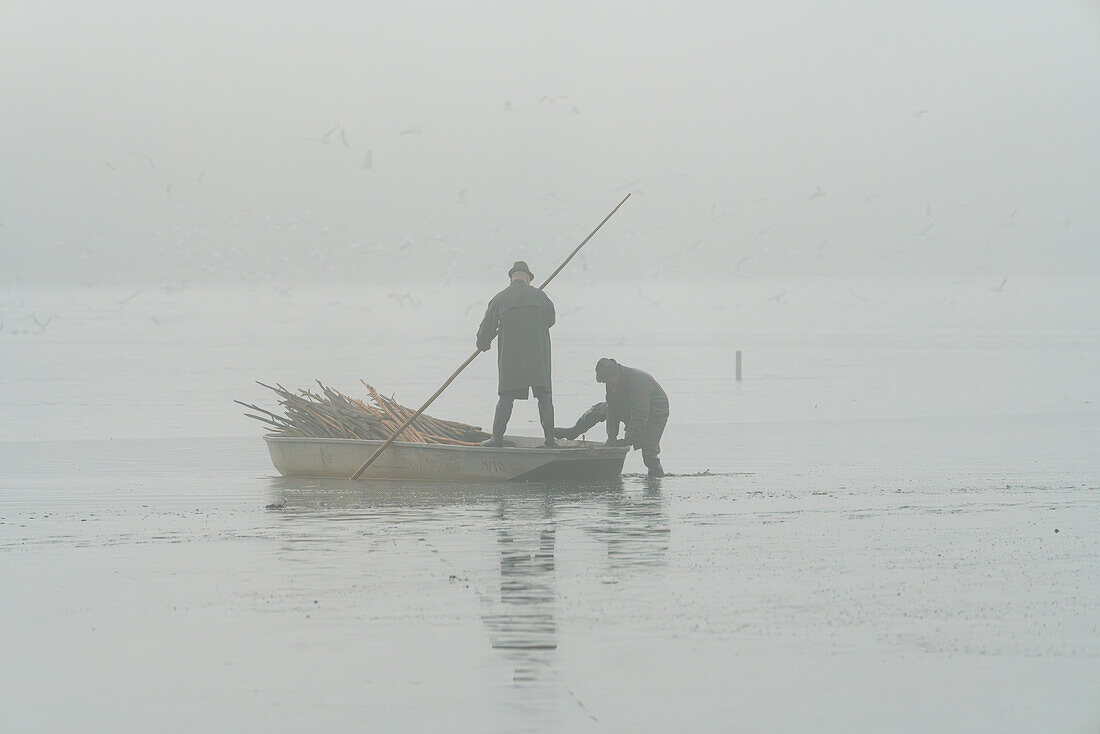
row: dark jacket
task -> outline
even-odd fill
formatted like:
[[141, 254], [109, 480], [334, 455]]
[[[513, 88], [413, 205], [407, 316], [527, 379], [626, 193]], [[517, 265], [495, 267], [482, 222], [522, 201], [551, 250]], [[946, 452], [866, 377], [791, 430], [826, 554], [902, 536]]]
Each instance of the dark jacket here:
[[614, 391], [609, 384], [606, 388], [607, 412], [607, 428], [609, 437], [617, 437], [620, 423], [626, 423], [625, 439], [630, 445], [641, 446], [644, 442], [645, 430], [651, 419], [659, 417], [667, 418], [669, 411], [669, 403], [666, 393], [652, 376], [641, 370], [621, 365], [621, 378]]
[[521, 390], [531, 387], [551, 388], [551, 348], [549, 330], [555, 323], [555, 307], [544, 292], [520, 280], [513, 280], [510, 285], [492, 298], [477, 333], [477, 347], [487, 352], [494, 337], [498, 335], [498, 392]]

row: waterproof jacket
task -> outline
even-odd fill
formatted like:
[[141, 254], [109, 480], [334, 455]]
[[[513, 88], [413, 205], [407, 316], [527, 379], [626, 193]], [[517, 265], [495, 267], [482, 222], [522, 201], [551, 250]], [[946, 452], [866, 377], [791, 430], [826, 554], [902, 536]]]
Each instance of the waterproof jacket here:
[[520, 280], [512, 280], [510, 285], [491, 299], [477, 333], [477, 347], [483, 351], [488, 351], [494, 337], [498, 335], [498, 393], [522, 390], [533, 387], [551, 388], [551, 347], [549, 329], [555, 324], [555, 307], [544, 292]]
[[630, 444], [640, 448], [645, 442], [646, 428], [652, 418], [663, 417], [667, 418], [669, 411], [669, 403], [666, 393], [651, 375], [643, 371], [620, 364], [621, 378], [615, 389], [606, 385], [607, 415], [607, 429], [609, 438], [618, 436], [620, 422], [626, 424], [625, 440]]

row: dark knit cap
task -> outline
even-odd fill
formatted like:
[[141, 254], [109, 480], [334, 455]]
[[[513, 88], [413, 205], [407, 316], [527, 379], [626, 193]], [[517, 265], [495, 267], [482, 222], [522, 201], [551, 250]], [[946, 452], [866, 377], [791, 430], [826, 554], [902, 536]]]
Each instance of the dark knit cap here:
[[596, 381], [602, 383], [607, 382], [608, 378], [615, 374], [619, 370], [619, 365], [614, 359], [605, 357], [598, 360], [595, 367]]

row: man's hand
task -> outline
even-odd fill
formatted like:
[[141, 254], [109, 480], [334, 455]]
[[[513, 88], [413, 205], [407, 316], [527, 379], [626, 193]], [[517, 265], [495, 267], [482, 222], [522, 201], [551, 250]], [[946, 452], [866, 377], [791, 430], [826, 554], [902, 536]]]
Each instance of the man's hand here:
[[491, 343], [484, 345], [480, 343], [476, 345], [478, 350], [482, 352], [488, 352], [491, 348]]

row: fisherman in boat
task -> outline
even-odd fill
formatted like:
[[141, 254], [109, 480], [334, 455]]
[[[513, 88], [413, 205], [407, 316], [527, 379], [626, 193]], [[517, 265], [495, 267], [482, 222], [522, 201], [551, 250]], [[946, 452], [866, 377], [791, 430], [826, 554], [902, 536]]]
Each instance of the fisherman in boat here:
[[556, 448], [554, 436], [554, 413], [551, 383], [551, 347], [549, 329], [555, 324], [555, 307], [543, 291], [531, 286], [533, 277], [525, 261], [516, 261], [508, 273], [511, 284], [492, 298], [477, 333], [477, 348], [488, 352], [494, 337], [498, 336], [498, 399], [490, 438], [482, 442], [483, 446], [500, 447], [516, 400], [527, 400], [532, 392], [538, 401], [540, 421], [543, 428], [546, 448]]
[[[607, 445], [629, 445], [642, 451], [642, 458], [650, 476], [656, 477], [665, 476], [659, 457], [660, 443], [669, 415], [669, 402], [665, 392], [653, 377], [644, 371], [622, 365], [610, 358], [601, 358], [596, 365], [596, 381], [606, 384], [606, 400], [589, 408], [572, 427], [555, 429], [555, 435], [559, 438], [574, 439], [600, 422], [606, 422], [608, 439]], [[625, 439], [618, 439], [620, 422], [626, 424]]]

